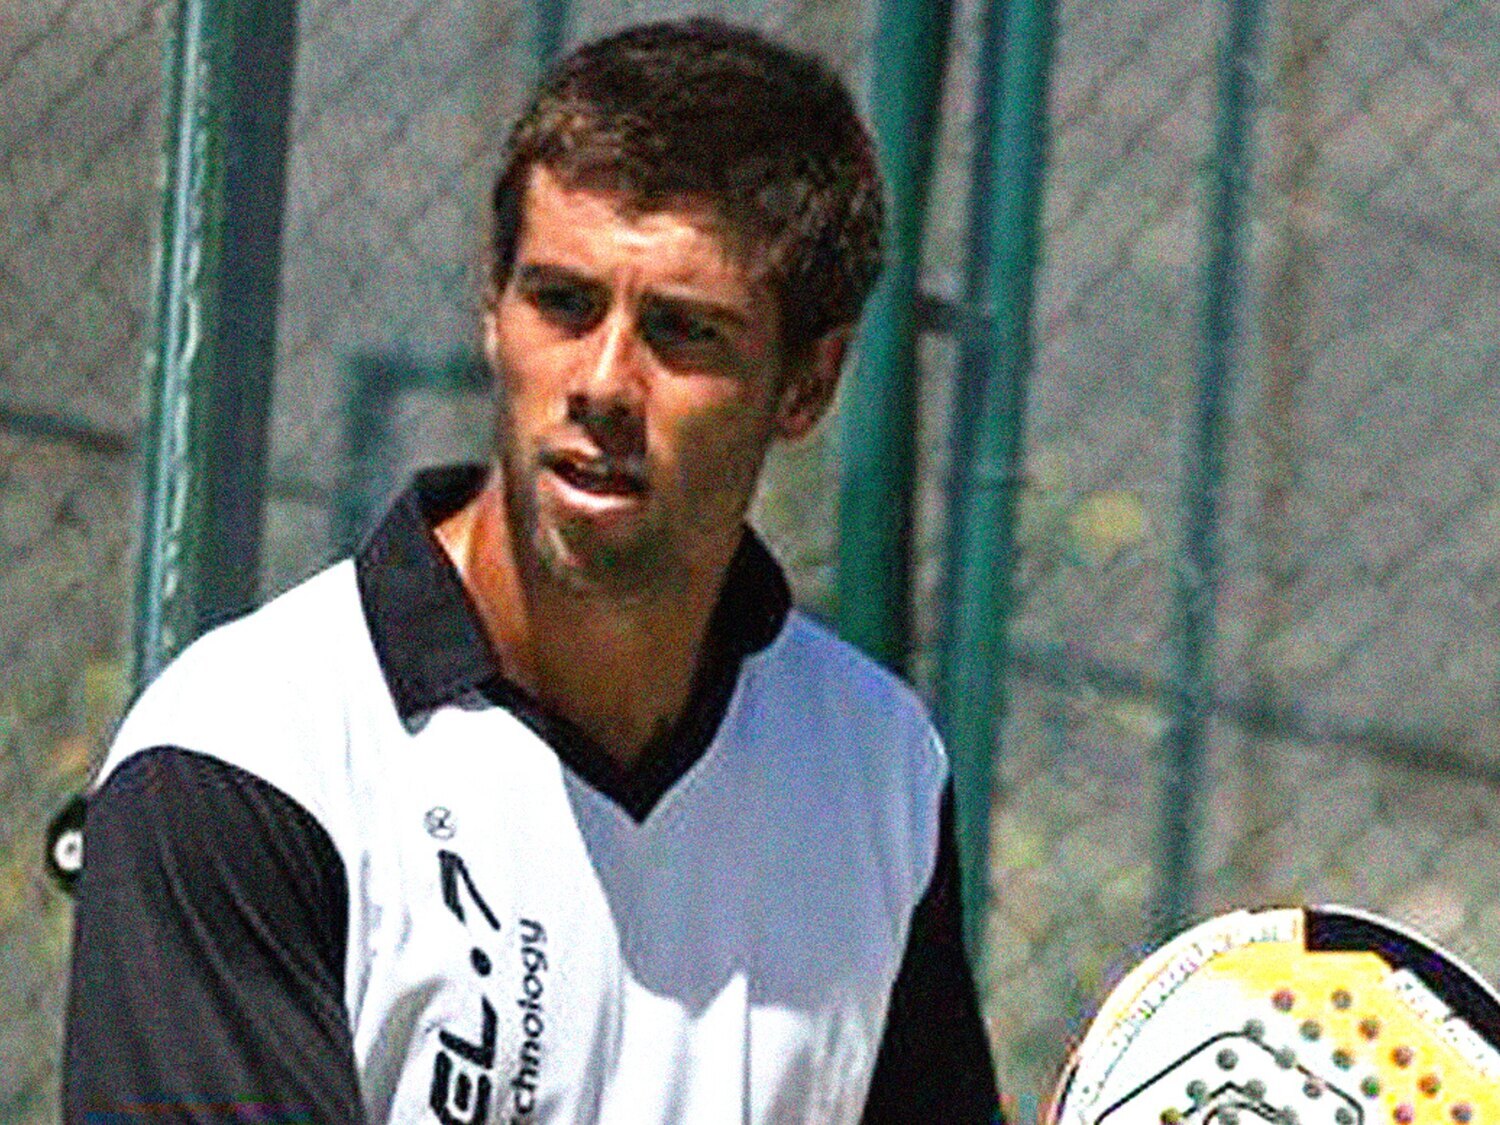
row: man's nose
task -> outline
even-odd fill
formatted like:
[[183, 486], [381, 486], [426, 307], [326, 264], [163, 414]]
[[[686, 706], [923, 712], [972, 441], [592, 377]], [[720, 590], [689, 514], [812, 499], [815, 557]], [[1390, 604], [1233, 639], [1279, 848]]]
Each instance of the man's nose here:
[[607, 456], [639, 455], [644, 444], [644, 429], [641, 410], [643, 389], [639, 367], [641, 358], [626, 310], [614, 310], [596, 327], [594, 352], [584, 358], [567, 402], [567, 417], [570, 422], [583, 427]]

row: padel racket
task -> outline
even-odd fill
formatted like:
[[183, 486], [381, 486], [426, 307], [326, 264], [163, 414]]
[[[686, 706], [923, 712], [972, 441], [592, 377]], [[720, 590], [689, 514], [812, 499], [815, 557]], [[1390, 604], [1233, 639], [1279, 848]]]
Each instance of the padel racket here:
[[1065, 1068], [1050, 1114], [1056, 1125], [1444, 1125], [1500, 1125], [1500, 997], [1464, 964], [1426, 939], [1379, 917], [1339, 906], [1235, 912], [1198, 925], [1164, 945], [1126, 976], [1109, 996]]

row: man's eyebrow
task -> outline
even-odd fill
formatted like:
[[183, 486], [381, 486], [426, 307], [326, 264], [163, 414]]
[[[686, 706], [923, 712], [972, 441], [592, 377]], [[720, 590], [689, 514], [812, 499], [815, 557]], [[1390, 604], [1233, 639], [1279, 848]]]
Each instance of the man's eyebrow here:
[[[675, 291], [647, 293], [644, 304], [725, 324], [744, 330], [752, 318], [735, 304]], [[552, 263], [527, 263], [518, 267], [515, 272], [517, 287], [527, 290], [551, 284], [563, 284], [602, 288], [602, 282], [570, 267]]]
[[521, 265], [516, 272], [517, 284], [531, 286], [553, 283], [564, 283], [594, 285], [598, 283], [577, 271], [559, 265], [539, 263]]
[[748, 327], [751, 319], [749, 315], [732, 304], [675, 293], [649, 294], [646, 303], [675, 312], [684, 313], [712, 321], [723, 322], [740, 329]]

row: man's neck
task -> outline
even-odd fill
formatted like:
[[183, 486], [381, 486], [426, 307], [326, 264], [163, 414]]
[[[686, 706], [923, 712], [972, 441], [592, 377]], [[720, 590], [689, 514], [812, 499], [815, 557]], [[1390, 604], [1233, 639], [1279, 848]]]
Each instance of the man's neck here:
[[467, 505], [437, 525], [437, 538], [457, 570], [476, 608], [506, 677], [551, 711], [578, 726], [622, 769], [631, 769], [671, 729], [688, 704], [723, 575], [723, 566], [708, 570], [697, 582], [685, 581], [675, 590], [626, 595], [572, 588], [522, 565], [513, 540], [500, 480], [494, 475]]

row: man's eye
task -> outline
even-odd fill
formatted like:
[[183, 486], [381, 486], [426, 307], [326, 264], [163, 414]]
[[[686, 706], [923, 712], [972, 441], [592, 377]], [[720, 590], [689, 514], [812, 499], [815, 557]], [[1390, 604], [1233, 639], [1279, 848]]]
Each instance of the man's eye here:
[[700, 317], [684, 311], [668, 308], [654, 308], [646, 311], [642, 318], [641, 327], [643, 336], [651, 346], [663, 349], [674, 349], [711, 346], [720, 342], [721, 334], [716, 326]]
[[532, 300], [536, 308], [550, 319], [571, 325], [586, 323], [596, 315], [598, 302], [590, 293], [577, 287], [562, 285], [543, 285], [532, 291]]

